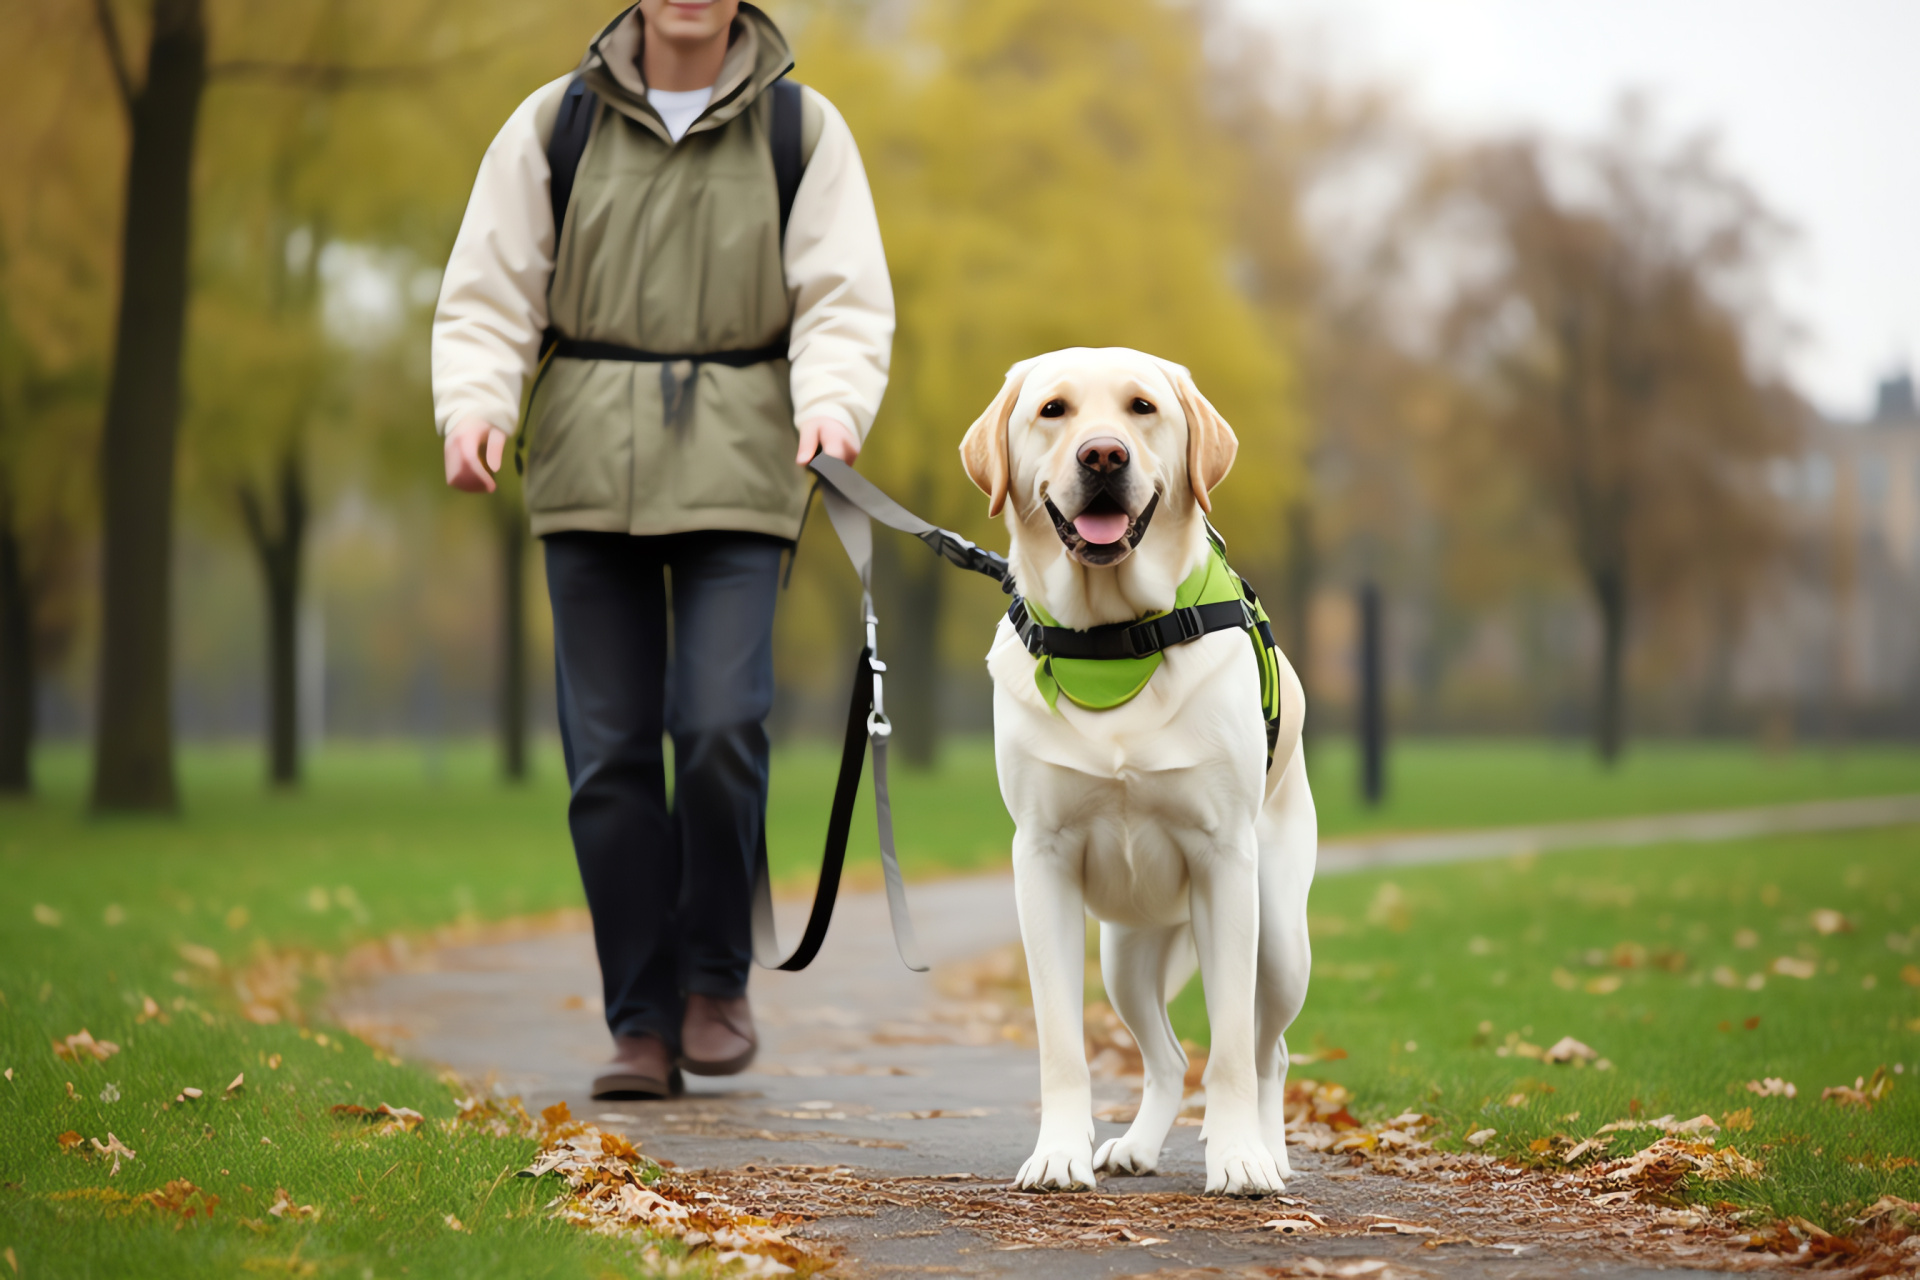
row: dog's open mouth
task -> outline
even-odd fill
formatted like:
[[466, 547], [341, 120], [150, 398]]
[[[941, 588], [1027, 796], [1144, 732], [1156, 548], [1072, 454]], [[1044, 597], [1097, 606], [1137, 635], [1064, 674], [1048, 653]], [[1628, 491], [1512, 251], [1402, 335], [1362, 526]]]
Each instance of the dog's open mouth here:
[[1159, 495], [1157, 489], [1147, 505], [1137, 517], [1131, 516], [1111, 494], [1103, 490], [1078, 514], [1070, 519], [1064, 516], [1049, 498], [1046, 507], [1061, 540], [1073, 557], [1090, 566], [1103, 567], [1117, 563], [1128, 555], [1144, 537], [1158, 503]]

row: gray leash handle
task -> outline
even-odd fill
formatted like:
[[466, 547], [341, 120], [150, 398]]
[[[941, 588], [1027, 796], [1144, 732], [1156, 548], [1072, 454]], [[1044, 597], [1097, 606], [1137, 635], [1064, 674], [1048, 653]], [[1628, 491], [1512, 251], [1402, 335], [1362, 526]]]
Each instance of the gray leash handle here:
[[[886, 749], [893, 729], [884, 706], [884, 662], [878, 658], [877, 637], [878, 621], [872, 598], [872, 531], [868, 513], [847, 498], [841, 487], [849, 475], [875, 494], [880, 492], [836, 459], [823, 454], [815, 459], [812, 467], [821, 478], [821, 494], [828, 516], [861, 582], [867, 658], [872, 674], [872, 701], [866, 724], [869, 749], [873, 758], [877, 828], [892, 927], [900, 958], [911, 971], [927, 972], [907, 902], [894, 834]], [[771, 919], [762, 927], [771, 942]], [[831, 463], [838, 474], [820, 464]]]

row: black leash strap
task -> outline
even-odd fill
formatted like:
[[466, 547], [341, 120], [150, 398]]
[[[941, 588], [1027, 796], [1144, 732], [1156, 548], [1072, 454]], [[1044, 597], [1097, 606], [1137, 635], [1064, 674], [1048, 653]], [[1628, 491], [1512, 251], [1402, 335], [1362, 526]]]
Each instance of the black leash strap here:
[[865, 748], [873, 755], [877, 827], [891, 920], [899, 955], [910, 970], [926, 972], [906, 899], [893, 830], [886, 753], [892, 729], [884, 708], [884, 663], [877, 656], [877, 620], [871, 598], [872, 532], [866, 505], [850, 499], [842, 488], [848, 477], [892, 506], [903, 516], [930, 530], [843, 464], [823, 453], [810, 464], [821, 480], [820, 490], [829, 518], [861, 580], [865, 643], [857, 663], [838, 778], [820, 876], [805, 934], [793, 953], [782, 959], [774, 923], [764, 839], [761, 846], [752, 913], [754, 957], [763, 967], [796, 971], [809, 965], [824, 940], [841, 877]]

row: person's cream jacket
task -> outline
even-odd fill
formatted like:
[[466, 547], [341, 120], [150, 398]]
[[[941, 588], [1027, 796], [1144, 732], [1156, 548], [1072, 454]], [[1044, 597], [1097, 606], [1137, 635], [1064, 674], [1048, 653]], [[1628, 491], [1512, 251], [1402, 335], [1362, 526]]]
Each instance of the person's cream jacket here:
[[891, 288], [868, 183], [849, 127], [822, 95], [803, 89], [803, 171], [782, 245], [767, 136], [771, 83], [792, 65], [784, 39], [766, 16], [745, 3], [710, 105], [677, 145], [648, 103], [636, 64], [641, 25], [637, 9], [594, 42], [581, 70], [602, 103], [556, 247], [546, 147], [570, 76], [541, 87], [518, 108], [488, 148], [445, 274], [433, 326], [432, 377], [438, 430], [475, 418], [512, 434], [545, 331], [654, 352], [691, 353], [759, 348], [788, 331], [787, 358], [750, 366], [553, 359], [529, 407], [527, 497], [535, 535], [575, 529], [652, 534], [731, 528], [792, 538], [804, 512], [808, 479], [793, 461], [798, 420], [833, 417], [865, 440], [886, 385], [894, 318]]

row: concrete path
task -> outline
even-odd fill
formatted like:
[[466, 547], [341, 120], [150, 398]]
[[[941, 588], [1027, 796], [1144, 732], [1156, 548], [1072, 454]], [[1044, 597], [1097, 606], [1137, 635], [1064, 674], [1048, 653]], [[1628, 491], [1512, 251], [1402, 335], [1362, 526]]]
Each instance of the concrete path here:
[[[1030, 1247], [984, 1225], [1009, 1199], [999, 1190], [1029, 1152], [1037, 1129], [1038, 1077], [1008, 875], [914, 885], [912, 904], [933, 974], [913, 975], [896, 958], [881, 894], [845, 896], [819, 959], [803, 974], [755, 972], [753, 995], [765, 1046], [754, 1070], [725, 1081], [693, 1081], [687, 1097], [657, 1104], [594, 1104], [583, 1088], [608, 1051], [590, 936], [580, 931], [430, 952], [411, 967], [338, 992], [329, 1013], [410, 1057], [442, 1064], [539, 1107], [564, 1099], [577, 1115], [626, 1132], [654, 1157], [715, 1172], [734, 1187], [824, 1176], [839, 1168], [883, 1191], [847, 1202], [809, 1228], [849, 1250], [841, 1273], [1086, 1276], [1214, 1274], [1518, 1277], [1666, 1275], [1690, 1251], [1678, 1237], [1650, 1255], [1644, 1236], [1626, 1254], [1623, 1229], [1596, 1228], [1579, 1195], [1551, 1204], [1551, 1179], [1523, 1178], [1487, 1191], [1362, 1172], [1301, 1152], [1288, 1191], [1299, 1207], [1352, 1223], [1377, 1214], [1433, 1224], [1450, 1246], [1440, 1250], [1403, 1236], [1282, 1237], [1257, 1229], [1259, 1212], [1203, 1208], [1204, 1165], [1196, 1126], [1175, 1127], [1158, 1177], [1106, 1180], [1099, 1197], [1023, 1198], [1026, 1213], [1114, 1213], [1069, 1246]], [[1324, 872], [1601, 844], [1725, 838], [1765, 831], [1828, 829], [1920, 820], [1920, 796], [1490, 832], [1326, 843]], [[1095, 1072], [1096, 1113], [1124, 1113], [1136, 1097], [1128, 1081]], [[1143, 1244], [1122, 1241], [1123, 1224], [1171, 1220], [1195, 1223]], [[782, 937], [796, 937], [804, 903], [781, 906]], [[1119, 1123], [1102, 1120], [1097, 1141], [1121, 1132]], [[811, 1165], [810, 1173], [780, 1174], [775, 1169]]]
[[1441, 863], [1491, 857], [1667, 843], [1717, 842], [1759, 835], [1817, 832], [1920, 824], [1920, 793], [1702, 812], [1680, 813], [1442, 833], [1353, 837], [1322, 841], [1318, 869], [1320, 875], [1386, 866]]

